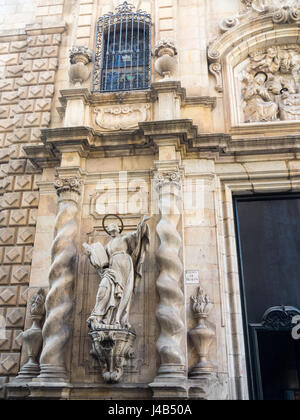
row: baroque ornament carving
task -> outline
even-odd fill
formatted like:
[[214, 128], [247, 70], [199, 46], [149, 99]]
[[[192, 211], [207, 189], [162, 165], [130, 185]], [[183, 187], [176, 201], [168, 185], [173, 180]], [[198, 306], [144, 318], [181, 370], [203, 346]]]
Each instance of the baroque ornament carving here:
[[[92, 341], [92, 354], [99, 362], [103, 378], [106, 383], [119, 383], [128, 360], [134, 356], [133, 346], [136, 336], [129, 320], [130, 309], [133, 296], [142, 277], [142, 267], [150, 241], [149, 227], [146, 223], [150, 218], [145, 216], [138, 225], [137, 230], [133, 233], [122, 235], [123, 223], [119, 216], [107, 215], [103, 220], [103, 228], [111, 238], [105, 248], [99, 242], [91, 245], [83, 244], [91, 264], [97, 271], [100, 281], [95, 306], [88, 320], [88, 324]], [[115, 222], [105, 226], [105, 220], [110, 216], [118, 218], [121, 222], [121, 227]]]
[[264, 122], [273, 121], [300, 120], [300, 47], [297, 45], [289, 45], [287, 46], [272, 46], [263, 51], [257, 51], [249, 56], [248, 63], [242, 76], [242, 81], [243, 85], [242, 92], [244, 116], [245, 122]]
[[299, 8], [300, 4], [299, 0], [241, 0], [248, 10], [252, 10], [258, 13], [263, 13], [274, 12], [274, 16], [280, 9], [281, 11], [285, 10], [292, 13], [294, 11]]
[[191, 296], [192, 309], [195, 317], [199, 322], [196, 328], [189, 331], [189, 335], [192, 340], [200, 359], [198, 364], [193, 368], [190, 374], [190, 378], [200, 378], [204, 375], [210, 374], [214, 371], [214, 367], [208, 359], [208, 355], [210, 346], [215, 335], [214, 330], [207, 325], [206, 321], [213, 306], [213, 305], [208, 296], [205, 294], [203, 289], [199, 286], [196, 296]]
[[124, 105], [100, 108], [95, 108], [94, 111], [96, 115], [95, 120], [96, 124], [103, 130], [107, 131], [111, 131], [126, 130], [138, 128], [139, 122], [144, 122], [149, 120], [149, 117], [151, 105], [149, 104], [139, 104], [137, 105]]
[[156, 228], [157, 234], [160, 240], [160, 245], [156, 254], [156, 258], [160, 269], [160, 273], [157, 282], [157, 288], [160, 299], [156, 314], [161, 330], [159, 338], [157, 342], [157, 347], [161, 361], [157, 379], [162, 378], [181, 378], [185, 373], [185, 357], [182, 344], [185, 329], [183, 319], [184, 298], [180, 283], [183, 270], [183, 265], [179, 255], [182, 244], [182, 239], [177, 229], [181, 218], [181, 211], [180, 207], [181, 197], [181, 178], [179, 172], [164, 172], [157, 173], [154, 179], [159, 196], [159, 200], [160, 220]]
[[90, 76], [90, 71], [87, 66], [92, 60], [92, 53], [87, 47], [81, 46], [73, 46], [70, 50], [69, 55], [71, 64], [69, 72], [70, 81], [76, 85], [80, 86], [84, 82], [88, 80]]
[[173, 41], [169, 39], [164, 39], [157, 42], [155, 47], [154, 54], [156, 58], [155, 67], [156, 72], [162, 76], [164, 81], [170, 80], [171, 76], [175, 74], [177, 63], [175, 57], [178, 53], [177, 49]]
[[276, 331], [284, 329], [287, 330], [292, 330], [295, 325], [293, 322], [293, 318], [300, 315], [300, 310], [294, 307], [286, 306], [276, 306], [278, 307], [273, 307], [267, 310], [264, 315], [262, 321], [262, 326], [267, 329]]
[[37, 359], [42, 347], [43, 340], [42, 333], [41, 324], [45, 314], [45, 293], [44, 289], [39, 289], [37, 293], [31, 298], [29, 303], [30, 317], [32, 321], [32, 325], [30, 329], [26, 330], [22, 335], [23, 345], [25, 349], [27, 356], [27, 361], [22, 367], [16, 379], [18, 381], [27, 381], [33, 378], [38, 376], [40, 372], [39, 364]]
[[40, 360], [41, 372], [39, 377], [41, 380], [56, 381], [64, 381], [66, 377], [65, 348], [70, 337], [71, 331], [69, 323], [73, 307], [73, 292], [75, 277], [75, 270], [77, 255], [77, 250], [76, 239], [78, 232], [78, 224], [77, 220], [78, 208], [78, 202], [80, 197], [81, 183], [78, 177], [73, 177], [63, 178], [57, 177], [54, 184], [57, 191], [58, 199], [58, 211], [55, 226], [55, 238], [51, 249], [52, 261], [49, 274], [49, 281], [50, 289], [46, 299], [46, 318], [43, 330], [43, 338], [44, 344]]

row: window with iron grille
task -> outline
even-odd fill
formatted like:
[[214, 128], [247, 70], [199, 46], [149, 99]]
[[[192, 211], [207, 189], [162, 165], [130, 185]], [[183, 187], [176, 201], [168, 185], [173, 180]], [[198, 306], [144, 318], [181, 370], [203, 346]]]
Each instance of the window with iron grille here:
[[150, 15], [140, 10], [134, 12], [134, 6], [126, 2], [116, 8], [116, 12], [108, 14], [100, 18], [97, 23], [96, 49], [95, 56], [93, 86], [93, 91], [104, 92], [136, 90], [142, 90], [150, 87], [151, 79], [151, 35], [152, 23]]

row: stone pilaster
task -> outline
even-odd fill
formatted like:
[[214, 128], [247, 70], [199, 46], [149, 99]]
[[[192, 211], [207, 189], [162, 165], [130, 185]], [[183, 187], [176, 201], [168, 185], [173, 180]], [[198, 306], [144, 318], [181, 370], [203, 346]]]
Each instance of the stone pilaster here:
[[41, 381], [60, 382], [64, 382], [67, 378], [65, 351], [71, 332], [69, 324], [73, 306], [73, 296], [72, 296], [74, 284], [77, 253], [76, 237], [78, 230], [77, 213], [78, 215], [78, 204], [81, 186], [78, 177], [74, 177], [62, 178], [58, 177], [55, 182], [55, 187], [57, 191], [59, 207], [55, 225], [56, 235], [52, 247], [52, 263], [49, 275], [49, 283], [50, 289], [46, 299], [46, 318], [43, 330], [43, 336], [44, 344], [40, 360], [41, 373], [38, 379]]

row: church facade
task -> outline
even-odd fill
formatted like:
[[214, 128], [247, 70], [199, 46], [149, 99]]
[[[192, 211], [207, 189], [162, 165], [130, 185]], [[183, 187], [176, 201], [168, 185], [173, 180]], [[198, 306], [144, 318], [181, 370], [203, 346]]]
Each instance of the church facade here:
[[300, 318], [300, 296], [297, 285], [299, 245], [300, 135], [300, 1], [294, 0], [134, 0], [130, 2], [117, 0], [0, 0], [0, 389], [0, 399], [112, 399], [117, 400], [186, 399], [299, 399], [300, 378], [297, 324]]

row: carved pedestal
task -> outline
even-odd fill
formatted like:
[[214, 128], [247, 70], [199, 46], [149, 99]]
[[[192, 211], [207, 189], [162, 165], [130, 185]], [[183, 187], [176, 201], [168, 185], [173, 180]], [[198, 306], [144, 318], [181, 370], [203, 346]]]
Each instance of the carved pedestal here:
[[134, 357], [134, 353], [133, 346], [136, 336], [133, 332], [127, 329], [123, 329], [117, 326], [109, 325], [103, 325], [103, 328], [91, 331], [89, 335], [92, 337], [93, 343], [93, 348], [91, 352], [92, 355], [97, 358], [102, 371], [102, 375], [105, 382], [110, 384], [119, 383], [123, 375], [124, 369], [129, 359]]

